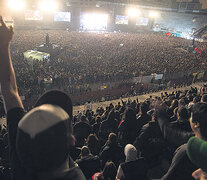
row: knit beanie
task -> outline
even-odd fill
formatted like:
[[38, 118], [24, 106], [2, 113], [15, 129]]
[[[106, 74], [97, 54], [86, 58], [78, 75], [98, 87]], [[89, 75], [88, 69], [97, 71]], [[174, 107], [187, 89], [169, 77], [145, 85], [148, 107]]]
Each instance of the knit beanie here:
[[131, 144], [127, 144], [124, 149], [124, 153], [126, 157], [126, 162], [132, 161], [136, 160], [137, 156], [137, 152], [136, 148], [132, 145]]

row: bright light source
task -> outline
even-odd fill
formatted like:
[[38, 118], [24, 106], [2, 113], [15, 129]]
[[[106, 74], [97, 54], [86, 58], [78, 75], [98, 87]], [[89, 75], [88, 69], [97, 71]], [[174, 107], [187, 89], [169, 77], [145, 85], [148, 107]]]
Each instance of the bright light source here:
[[81, 25], [84, 31], [85, 30], [106, 30], [107, 26], [108, 15], [106, 14], [90, 13], [88, 14], [83, 14], [82, 18], [81, 19]]
[[140, 15], [140, 11], [137, 9], [132, 7], [128, 9], [127, 10], [127, 15], [131, 17], [136, 17]]
[[44, 1], [40, 1], [39, 4], [39, 8], [43, 11], [53, 11], [57, 10], [58, 6], [57, 2], [54, 0], [42, 0]]
[[155, 18], [159, 17], [159, 13], [155, 11], [151, 11], [149, 14], [149, 17], [154, 18]]
[[9, 8], [15, 10], [21, 10], [25, 8], [25, 2], [22, 0], [9, 0], [8, 3]]

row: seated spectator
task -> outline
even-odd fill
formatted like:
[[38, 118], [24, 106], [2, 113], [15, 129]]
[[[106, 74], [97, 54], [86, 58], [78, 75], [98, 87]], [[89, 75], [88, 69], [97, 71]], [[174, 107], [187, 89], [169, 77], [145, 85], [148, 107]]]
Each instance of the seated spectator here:
[[133, 143], [135, 140], [138, 134], [139, 133], [137, 133], [139, 129], [138, 124], [139, 126], [137, 119], [136, 120], [136, 115], [133, 109], [131, 108], [127, 108], [124, 113], [123, 121], [121, 123], [118, 128], [118, 136], [120, 144], [124, 147], [127, 144]]
[[80, 159], [76, 160], [76, 162], [79, 166], [85, 176], [87, 180], [91, 180], [92, 175], [97, 172], [101, 170], [101, 164], [100, 160], [98, 156], [93, 156], [90, 152], [89, 148], [87, 146], [83, 146], [81, 149], [81, 154], [79, 155], [81, 155]]
[[138, 132], [140, 131], [143, 126], [143, 125], [147, 124], [151, 119], [151, 116], [147, 114], [148, 110], [149, 110], [149, 106], [148, 103], [145, 102], [141, 104], [140, 107], [140, 113], [142, 113], [137, 116], [138, 126]]
[[150, 122], [143, 126], [139, 134], [134, 143], [134, 145], [137, 150], [139, 154], [139, 156], [144, 157], [147, 161], [148, 163], [151, 167], [157, 165], [164, 154], [164, 153], [167, 148], [167, 144], [166, 144], [157, 121], [157, 119], [153, 114], [152, 119]]
[[80, 157], [81, 152], [81, 148], [79, 147], [74, 146], [69, 149], [69, 153], [71, 157], [74, 161], [77, 159], [79, 158], [77, 157]]
[[86, 142], [86, 144], [89, 149], [91, 153], [91, 154], [96, 155], [98, 155], [100, 151], [101, 147], [101, 144], [99, 140], [95, 134], [90, 134], [87, 139]]
[[192, 130], [190, 126], [189, 119], [188, 121], [189, 115], [188, 110], [184, 107], [180, 107], [182, 108], [178, 108], [177, 115], [177, 120], [173, 122], [171, 122], [171, 126], [176, 127], [174, 128], [180, 129], [184, 131], [191, 132]]
[[95, 173], [92, 177], [92, 180], [115, 180], [117, 171], [116, 167], [114, 163], [109, 161], [108, 163], [107, 161], [104, 167], [102, 172]]
[[125, 162], [120, 164], [118, 168], [117, 174], [116, 177], [117, 179], [126, 180], [135, 180], [140, 179], [144, 180], [149, 178], [147, 178], [147, 173], [148, 167], [147, 162], [142, 158], [137, 159], [137, 155], [138, 156], [136, 148], [132, 145], [131, 144], [127, 144], [124, 149], [124, 153], [126, 157]]
[[171, 105], [168, 110], [169, 115], [172, 116], [173, 116], [174, 112], [174, 110], [177, 106], [178, 108], [178, 101], [179, 100], [175, 99], [171, 102]]
[[74, 134], [77, 141], [76, 142], [76, 146], [81, 147], [84, 145], [85, 141], [85, 138], [86, 140], [91, 132], [91, 127], [86, 119], [86, 117], [87, 116], [83, 115], [82, 114], [80, 122], [77, 122], [74, 126]]
[[199, 138], [193, 137], [191, 138], [190, 138], [187, 144], [187, 154], [192, 163], [194, 163], [200, 169], [198, 169], [192, 173], [192, 176], [197, 180], [207, 180], [207, 142]]
[[92, 132], [96, 134], [98, 137], [98, 134], [101, 123], [102, 120], [100, 116], [98, 116], [95, 118], [95, 122], [92, 126]]
[[107, 139], [109, 134], [113, 132], [114, 133], [116, 133], [117, 132], [118, 124], [117, 120], [115, 118], [115, 113], [113, 109], [112, 111], [110, 111], [108, 115], [106, 120], [104, 121], [102, 121], [102, 122], [99, 129], [99, 136], [101, 139], [101, 141], [102, 139], [105, 143]]
[[105, 163], [108, 161], [113, 161], [116, 166], [117, 167], [118, 167], [121, 161], [124, 160], [124, 154], [122, 146], [119, 145], [117, 141], [117, 135], [114, 133], [110, 133], [108, 137], [108, 139], [106, 143], [102, 149], [100, 153], [100, 158], [102, 162], [102, 167], [104, 167]]

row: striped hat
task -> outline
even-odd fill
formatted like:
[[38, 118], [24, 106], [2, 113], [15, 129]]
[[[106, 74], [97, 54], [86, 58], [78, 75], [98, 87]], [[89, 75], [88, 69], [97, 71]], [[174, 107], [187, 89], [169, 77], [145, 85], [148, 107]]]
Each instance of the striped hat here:
[[61, 166], [66, 160], [68, 156], [69, 141], [71, 137], [72, 133], [72, 127], [70, 117], [72, 117], [72, 105], [70, 100], [71, 107], [65, 107], [63, 102], [61, 105], [61, 101], [57, 101], [58, 103], [53, 102], [51, 103], [44, 97], [48, 96], [47, 94], [42, 96], [44, 98], [37, 101], [39, 102], [38, 106], [33, 109], [24, 116], [20, 121], [18, 125], [16, 143], [17, 153], [20, 160], [25, 167], [31, 169], [38, 171], [49, 171]]

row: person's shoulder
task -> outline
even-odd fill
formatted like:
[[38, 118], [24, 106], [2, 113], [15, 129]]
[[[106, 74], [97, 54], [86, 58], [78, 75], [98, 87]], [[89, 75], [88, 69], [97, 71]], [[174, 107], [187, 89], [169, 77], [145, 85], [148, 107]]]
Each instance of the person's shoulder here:
[[105, 120], [101, 122], [101, 127], [108, 125], [108, 122], [109, 121]]
[[186, 152], [187, 146], [187, 144], [182, 144], [184, 145], [179, 146], [175, 151], [173, 159], [176, 161], [180, 161], [182, 159], [186, 156], [187, 156]]
[[83, 173], [77, 163], [73, 163], [75, 162], [70, 158], [70, 165], [69, 165], [71, 168], [65, 172], [63, 173], [65, 173], [63, 177], [62, 178], [54, 179], [55, 180], [86, 180], [86, 179]]
[[86, 179], [83, 173], [79, 167], [75, 167], [71, 169], [65, 173], [64, 177], [56, 179], [53, 180], [86, 180]]
[[176, 149], [175, 153], [176, 152], [179, 152], [186, 153], [187, 145], [188, 144], [184, 144], [180, 146]]

